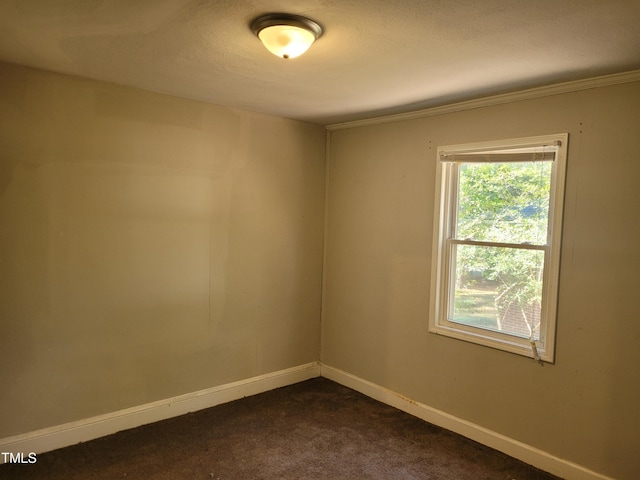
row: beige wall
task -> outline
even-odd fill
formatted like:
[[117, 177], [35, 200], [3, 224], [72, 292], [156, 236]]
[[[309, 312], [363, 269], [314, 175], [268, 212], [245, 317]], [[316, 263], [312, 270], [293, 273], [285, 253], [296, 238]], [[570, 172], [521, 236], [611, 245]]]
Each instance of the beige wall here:
[[[632, 83], [443, 115], [331, 132], [330, 151], [327, 173], [329, 179], [326, 242], [322, 361], [423, 403], [619, 480], [637, 478], [640, 422], [640, 315], [637, 302], [640, 268], [640, 83]], [[428, 321], [436, 147], [442, 145], [511, 138], [562, 132], [570, 133], [559, 304], [556, 364], [541, 367], [531, 359], [428, 333]]]
[[[632, 83], [463, 112], [332, 132], [330, 145], [322, 342], [320, 353], [320, 309], [324, 190], [324, 131], [320, 127], [111, 85], [0, 64], [0, 438], [65, 423], [322, 359], [326, 363], [438, 409], [618, 479], [635, 479], [640, 426], [640, 374], [640, 318], [635, 302], [640, 264], [640, 187], [640, 83]], [[436, 147], [440, 145], [556, 133], [570, 132], [556, 364], [540, 367], [530, 359], [427, 333]]]
[[0, 64], [0, 423], [0, 437], [27, 432], [319, 360], [320, 347], [320, 311], [324, 197], [325, 130], [320, 127], [96, 82]]

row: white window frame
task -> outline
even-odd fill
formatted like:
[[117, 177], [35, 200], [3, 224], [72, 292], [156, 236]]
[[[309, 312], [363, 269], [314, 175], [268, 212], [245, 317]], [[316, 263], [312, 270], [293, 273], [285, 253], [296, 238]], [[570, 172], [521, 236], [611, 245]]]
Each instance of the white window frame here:
[[[429, 326], [430, 332], [534, 358], [539, 361], [554, 363], [562, 223], [568, 134], [558, 134], [438, 147], [436, 173], [435, 198]], [[449, 311], [452, 307], [452, 301], [450, 245], [452, 238], [457, 206], [458, 186], [455, 164], [464, 161], [465, 156], [495, 151], [534, 148], [544, 151], [545, 147], [555, 146], [555, 157], [552, 164], [549, 207], [548, 234], [546, 244], [541, 248], [545, 253], [541, 311], [540, 338], [536, 341], [502, 332], [485, 329], [449, 321]]]

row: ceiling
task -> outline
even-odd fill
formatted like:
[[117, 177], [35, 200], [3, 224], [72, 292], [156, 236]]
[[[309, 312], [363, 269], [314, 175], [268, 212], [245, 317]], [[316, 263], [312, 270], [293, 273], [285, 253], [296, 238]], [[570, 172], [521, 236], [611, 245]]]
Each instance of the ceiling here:
[[[92, 78], [207, 102], [303, 120], [325, 125], [430, 107], [527, 88], [607, 74], [640, 69], [640, 0], [163, 0], [0, 0], [0, 61]], [[304, 56], [284, 61], [268, 52], [248, 27], [253, 17], [273, 11], [306, 15], [324, 26], [325, 33]]]

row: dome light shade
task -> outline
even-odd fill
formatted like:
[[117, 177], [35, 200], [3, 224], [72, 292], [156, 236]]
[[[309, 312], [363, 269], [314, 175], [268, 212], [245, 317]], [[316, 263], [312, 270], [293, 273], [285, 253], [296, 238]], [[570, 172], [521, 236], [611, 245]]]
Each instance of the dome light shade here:
[[307, 30], [298, 27], [282, 25], [269, 26], [258, 32], [258, 36], [267, 49], [275, 55], [284, 58], [294, 58], [305, 52], [315, 40], [313, 34]]
[[269, 14], [256, 18], [251, 24], [251, 29], [257, 35], [268, 50], [275, 55], [287, 59], [297, 57], [305, 52], [317, 38], [321, 36], [323, 32], [319, 24], [307, 18], [295, 15], [285, 14]]

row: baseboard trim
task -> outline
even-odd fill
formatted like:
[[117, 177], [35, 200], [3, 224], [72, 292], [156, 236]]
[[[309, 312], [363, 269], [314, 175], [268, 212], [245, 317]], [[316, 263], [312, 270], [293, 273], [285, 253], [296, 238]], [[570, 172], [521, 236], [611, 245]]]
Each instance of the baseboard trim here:
[[610, 477], [597, 473], [579, 465], [552, 455], [539, 449], [426, 405], [407, 398], [393, 391], [333, 367], [321, 364], [321, 376], [353, 389], [374, 399], [429, 422], [459, 434], [509, 455], [535, 467], [558, 476], [567, 480], [615, 480]]
[[[95, 439], [124, 430], [182, 415], [321, 376], [353, 389], [383, 403], [483, 444], [567, 480], [615, 480], [606, 476], [523, 443], [403, 396], [391, 390], [333, 367], [316, 362], [306, 364], [195, 392], [61, 425], [0, 439], [0, 452], [42, 453]], [[0, 464], [5, 462], [0, 455]]]
[[[41, 453], [87, 441], [128, 429], [189, 413], [274, 389], [294, 384], [320, 375], [320, 362], [314, 362], [187, 394], [142, 405], [94, 417], [10, 437], [0, 439], [0, 451], [5, 452]], [[5, 463], [2, 455], [0, 463]]]

